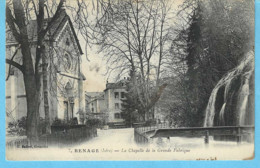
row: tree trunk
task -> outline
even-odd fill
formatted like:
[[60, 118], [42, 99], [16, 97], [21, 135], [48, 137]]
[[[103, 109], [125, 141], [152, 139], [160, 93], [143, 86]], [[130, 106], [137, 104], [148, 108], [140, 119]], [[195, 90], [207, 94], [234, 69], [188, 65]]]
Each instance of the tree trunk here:
[[43, 64], [42, 68], [43, 78], [42, 77], [43, 83], [43, 88], [44, 104], [45, 119], [46, 133], [49, 134], [51, 133], [50, 120], [49, 108], [48, 93], [48, 75], [47, 68], [48, 64], [47, 59], [45, 54], [45, 50], [41, 52], [43, 53], [42, 57], [42, 64]]
[[40, 77], [39, 73], [35, 74], [31, 53], [27, 37], [27, 35], [21, 43], [21, 50], [23, 57], [23, 61], [24, 73], [23, 73], [25, 89], [26, 94], [27, 106], [27, 128], [26, 126], [27, 136], [32, 144], [38, 141], [39, 137], [38, 131], [39, 119], [40, 96], [40, 90], [41, 84], [38, 80]]
[[[38, 141], [39, 137], [38, 129], [39, 121], [39, 109], [41, 101], [41, 93], [40, 95], [41, 87], [41, 75], [39, 72], [39, 65], [41, 57], [43, 53], [42, 47], [42, 43], [45, 35], [60, 13], [64, 0], [60, 0], [60, 2], [54, 15], [51, 21], [48, 25], [46, 29], [43, 29], [44, 25], [44, 9], [45, 5], [43, 0], [38, 1], [39, 5], [37, 17], [37, 36], [38, 38], [36, 51], [35, 62], [33, 62], [30, 43], [28, 38], [27, 29], [26, 15], [24, 7], [22, 0], [12, 0], [12, 4], [6, 3], [6, 20], [9, 27], [16, 40], [21, 46], [22, 60], [22, 65], [12, 60], [7, 60], [7, 63], [11, 64], [20, 70], [23, 74], [27, 105], [27, 115], [26, 132], [27, 136], [31, 143]], [[45, 113], [48, 119], [49, 117], [49, 106], [46, 106], [47, 113], [46, 111]], [[47, 80], [43, 82], [47, 87], [43, 89], [44, 91], [48, 90]], [[47, 94], [44, 94], [47, 99], [44, 103], [48, 102], [48, 91]], [[46, 71], [47, 65], [44, 65], [43, 71]], [[9, 5], [13, 5], [11, 9]]]
[[35, 75], [35, 71], [31, 53], [31, 47], [29, 43], [27, 31], [26, 19], [24, 9], [21, 0], [13, 0], [13, 9], [14, 17], [11, 10], [7, 5], [7, 22], [15, 38], [21, 45], [22, 61], [22, 65], [15, 63], [14, 66], [21, 70], [23, 74], [25, 90], [26, 95], [27, 107], [27, 119], [26, 130], [27, 136], [30, 142], [34, 142], [38, 140], [38, 131], [39, 111], [40, 99], [40, 95], [37, 88], [40, 88], [40, 83], [37, 83], [37, 75]]
[[24, 77], [24, 81], [26, 94], [27, 106], [27, 120], [26, 131], [28, 139], [33, 143], [37, 141], [38, 141], [38, 130], [39, 114], [40, 96], [39, 92], [36, 89], [35, 79], [33, 74], [26, 74], [25, 72]]

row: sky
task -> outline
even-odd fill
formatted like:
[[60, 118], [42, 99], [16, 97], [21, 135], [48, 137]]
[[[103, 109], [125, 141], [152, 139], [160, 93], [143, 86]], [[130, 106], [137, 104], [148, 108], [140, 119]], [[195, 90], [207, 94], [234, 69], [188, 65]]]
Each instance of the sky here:
[[[101, 92], [105, 89], [107, 80], [109, 82], [115, 82], [115, 77], [116, 79], [117, 73], [115, 72], [110, 75], [111, 76], [105, 75], [107, 68], [106, 61], [104, 57], [103, 53], [97, 53], [99, 47], [95, 46], [91, 46], [91, 48], [87, 47], [87, 54], [86, 56], [85, 47], [86, 43], [83, 37], [77, 29], [76, 31], [77, 35], [82, 48], [84, 53], [82, 56], [82, 71], [86, 78], [84, 82], [84, 87], [85, 91], [90, 92]], [[173, 0], [173, 11], [177, 11], [178, 7], [178, 6], [182, 4], [183, 0]], [[66, 4], [68, 6], [72, 6], [76, 5], [75, 0], [71, 0], [73, 1], [67, 1]], [[72, 17], [71, 11], [67, 9], [67, 13]], [[90, 20], [91, 19], [95, 18], [92, 16], [90, 16]], [[89, 0], [85, 0], [91, 2], [91, 3], [93, 2]]]

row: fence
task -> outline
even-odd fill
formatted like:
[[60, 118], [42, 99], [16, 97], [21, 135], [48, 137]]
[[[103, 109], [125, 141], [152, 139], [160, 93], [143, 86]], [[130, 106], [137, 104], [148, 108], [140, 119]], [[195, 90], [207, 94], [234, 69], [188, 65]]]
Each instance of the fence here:
[[[209, 143], [209, 136], [218, 137], [216, 140], [219, 139], [220, 141], [221, 137], [225, 138], [222, 140], [226, 141], [226, 140], [230, 141], [236, 140], [239, 144], [242, 140], [245, 141], [251, 141], [253, 140], [254, 130], [254, 126], [248, 125], [246, 126], [223, 126], [203, 127], [194, 127], [184, 128], [186, 127], [180, 128], [173, 128], [157, 129], [154, 133], [154, 135], [150, 138], [163, 137], [205, 137], [205, 144]], [[224, 137], [233, 137], [227, 139]]]
[[[91, 128], [84, 126], [80, 126], [76, 127], [65, 127], [62, 130], [60, 126], [59, 128], [61, 129], [53, 129], [52, 127], [52, 130], [56, 130], [51, 134], [42, 135], [39, 139], [39, 141], [34, 144], [38, 146], [39, 147], [53, 147], [51, 146], [65, 147], [70, 146], [84, 142], [92, 138], [97, 136], [97, 132], [96, 128]], [[7, 142], [6, 145], [7, 148], [21, 148], [24, 146], [29, 146], [31, 145], [28, 140], [29, 139], [24, 138], [22, 139], [18, 139], [11, 141]]]
[[162, 123], [164, 124], [160, 124], [148, 126], [144, 126], [136, 127], [135, 130], [135, 141], [138, 143], [145, 143], [149, 142], [150, 139], [155, 138], [162, 137], [170, 139], [170, 137], [205, 137], [204, 139], [206, 144], [210, 143], [209, 142], [209, 136], [213, 136], [214, 139], [218, 140], [223, 138], [224, 141], [229, 140], [236, 140], [239, 144], [242, 140], [245, 141], [245, 140], [251, 142], [253, 141], [254, 130], [254, 126], [226, 126], [204, 127], [192, 127], [184, 128], [186, 127], [180, 128], [170, 128], [168, 124]]
[[112, 122], [108, 123], [109, 128], [114, 129], [122, 128], [126, 128], [127, 126], [125, 122]]
[[150, 126], [144, 125], [146, 124], [136, 126], [135, 129], [139, 131], [137, 132], [141, 132], [143, 133], [156, 130], [157, 129], [169, 128], [169, 124], [165, 122], [165, 123], [158, 124], [148, 125]]
[[140, 144], [144, 144], [149, 143], [150, 139], [150, 137], [155, 131], [156, 130], [158, 129], [169, 128], [169, 123], [164, 122], [166, 123], [155, 124], [147, 125], [147, 123], [135, 123], [133, 124], [135, 128], [134, 129], [134, 139], [136, 143]]
[[92, 138], [97, 136], [97, 130], [94, 128], [82, 127], [78, 127], [80, 128], [74, 128], [63, 131], [59, 131], [43, 136], [40, 137], [39, 144], [42, 146], [48, 146], [48, 147], [52, 146], [65, 147], [70, 146], [84, 142]]

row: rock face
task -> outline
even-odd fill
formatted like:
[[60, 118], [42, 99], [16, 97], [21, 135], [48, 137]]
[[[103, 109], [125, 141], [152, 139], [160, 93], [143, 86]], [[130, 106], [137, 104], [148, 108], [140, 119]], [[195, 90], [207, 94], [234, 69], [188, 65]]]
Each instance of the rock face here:
[[206, 113], [205, 117], [204, 126], [233, 126], [254, 125], [254, 53], [255, 52], [251, 51], [246, 54], [244, 58], [238, 66], [234, 69], [225, 75], [217, 84], [213, 90], [210, 97], [205, 113]]

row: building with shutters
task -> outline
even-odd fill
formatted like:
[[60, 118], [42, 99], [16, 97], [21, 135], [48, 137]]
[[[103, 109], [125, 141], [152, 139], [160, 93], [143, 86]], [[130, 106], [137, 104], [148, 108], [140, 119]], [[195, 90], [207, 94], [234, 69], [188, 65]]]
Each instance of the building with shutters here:
[[102, 92], [86, 92], [85, 95], [86, 106], [87, 116], [89, 118], [96, 118], [105, 120], [106, 123], [119, 123], [124, 122], [124, 120], [121, 115], [122, 103], [122, 99], [125, 99], [126, 87], [126, 80], [121, 80], [121, 81], [114, 83], [109, 83], [107, 82], [105, 90]]

